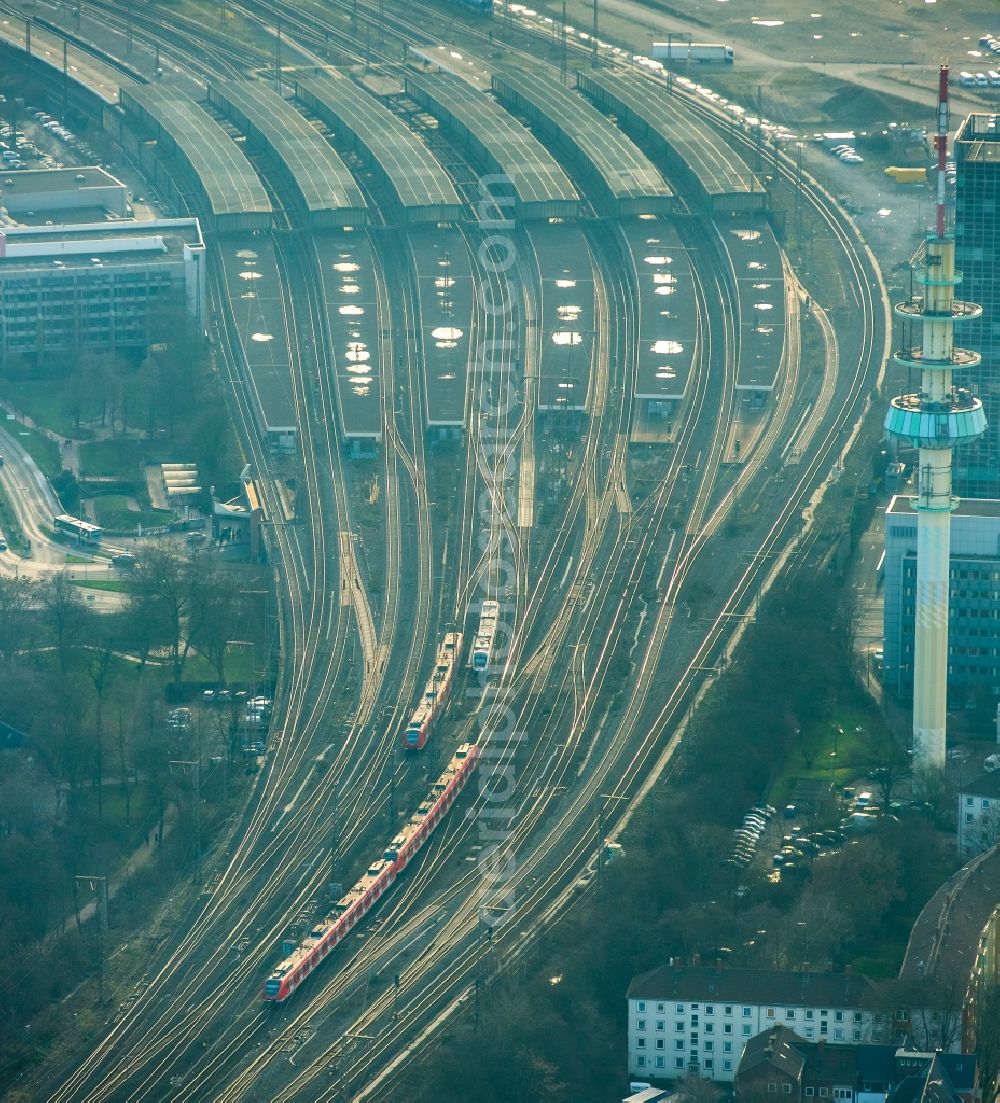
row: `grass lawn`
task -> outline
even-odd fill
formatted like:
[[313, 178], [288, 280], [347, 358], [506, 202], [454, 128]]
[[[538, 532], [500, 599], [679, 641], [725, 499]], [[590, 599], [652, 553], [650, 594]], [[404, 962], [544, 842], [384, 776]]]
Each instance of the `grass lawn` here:
[[135, 582], [92, 579], [75, 579], [74, 584], [79, 587], [94, 590], [113, 592], [128, 592], [136, 588]]
[[[806, 763], [799, 748], [794, 749], [785, 761], [782, 771], [772, 788], [768, 801], [778, 807], [788, 803], [797, 780], [801, 778], [820, 778], [829, 780], [838, 787], [847, 784], [865, 770], [865, 751], [859, 734], [854, 728], [880, 721], [857, 709], [843, 708], [836, 711], [828, 723], [821, 719], [815, 721], [818, 727], [825, 727], [825, 731], [817, 733], [807, 731], [806, 736], [819, 746], [810, 768]], [[837, 733], [835, 741], [834, 732], [838, 726], [844, 734]]]
[[59, 445], [36, 430], [29, 428], [18, 422], [8, 421], [6, 425], [7, 431], [14, 436], [48, 478], [54, 478], [62, 469]]
[[2, 487], [0, 487], [0, 527], [10, 547], [22, 547], [24, 543], [24, 534], [12, 505]]
[[[226, 681], [232, 683], [247, 683], [251, 682], [254, 648], [242, 645], [229, 645], [226, 650], [225, 661]], [[182, 680], [186, 682], [207, 683], [214, 684], [217, 679], [217, 674], [213, 666], [199, 653], [191, 652], [185, 665]], [[258, 665], [257, 673], [258, 679], [263, 675]]]
[[132, 438], [122, 438], [89, 442], [80, 446], [80, 457], [81, 475], [86, 476], [120, 476], [133, 482], [140, 474], [141, 460], [148, 455], [150, 443]]
[[[77, 439], [89, 439], [93, 435], [92, 431], [82, 426], [78, 431], [72, 415], [68, 410], [60, 380], [31, 380], [33, 381], [4, 382], [2, 386], [3, 396], [36, 423], [50, 428], [61, 436]], [[100, 405], [95, 401], [91, 410], [85, 406], [81, 413], [81, 420], [85, 422], [100, 417], [102, 411]]]
[[169, 523], [174, 517], [173, 511], [150, 509], [135, 510], [130, 507], [128, 498], [121, 495], [102, 495], [92, 500], [92, 507], [98, 524], [105, 528], [115, 530], [132, 530], [140, 524], [146, 527], [156, 527]]

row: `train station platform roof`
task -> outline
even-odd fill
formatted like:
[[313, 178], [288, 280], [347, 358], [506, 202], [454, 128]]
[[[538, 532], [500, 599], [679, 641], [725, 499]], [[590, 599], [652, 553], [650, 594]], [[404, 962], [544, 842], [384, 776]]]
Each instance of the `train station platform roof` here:
[[281, 162], [293, 183], [313, 228], [365, 225], [368, 220], [367, 203], [351, 172], [337, 153], [324, 138], [295, 108], [264, 81], [214, 81], [208, 91], [209, 102], [245, 133], [250, 143], [262, 143], [271, 154]]
[[288, 451], [297, 435], [296, 411], [282, 292], [274, 249], [270, 237], [262, 235], [252, 239], [252, 246], [237, 239], [226, 239], [219, 250], [225, 287], [246, 367], [248, 384], [253, 397], [253, 408], [260, 432], [273, 451]]
[[683, 401], [687, 393], [698, 336], [698, 314], [690, 261], [674, 226], [665, 221], [641, 221], [627, 220], [622, 227], [634, 270], [639, 299], [639, 320], [638, 363], [634, 398], [650, 403]]
[[347, 77], [331, 73], [322, 73], [313, 77], [296, 77], [296, 98], [305, 108], [356, 149], [368, 165], [374, 169], [393, 194], [406, 223], [458, 221], [462, 212], [462, 202], [448, 174], [423, 141], [383, 103]]
[[623, 129], [638, 140], [660, 146], [677, 171], [690, 173], [708, 209], [716, 213], [761, 209], [766, 203], [766, 189], [744, 159], [709, 122], [700, 117], [683, 99], [651, 79], [606, 73], [596, 75], [580, 72], [577, 86], [600, 108], [615, 115]]
[[459, 229], [412, 229], [409, 239], [417, 281], [425, 377], [426, 423], [431, 428], [462, 427], [465, 423], [472, 320], [475, 289], [468, 247]]
[[213, 229], [236, 231], [271, 228], [272, 208], [267, 192], [253, 168], [238, 146], [218, 123], [205, 112], [199, 104], [179, 91], [134, 85], [120, 90], [120, 101], [126, 113], [152, 132], [169, 153], [176, 154], [198, 181], [207, 209], [204, 214]]
[[674, 206], [673, 191], [660, 172], [630, 138], [582, 96], [564, 86], [559, 80], [537, 71], [528, 72], [513, 71], [494, 74], [493, 91], [501, 103], [527, 118], [535, 131], [578, 163], [588, 175], [595, 179], [609, 213], [617, 216], [672, 213]]
[[593, 261], [583, 230], [575, 223], [531, 226], [528, 233], [540, 274], [540, 288], [537, 408], [543, 411], [585, 411], [587, 407], [596, 323]]
[[363, 232], [318, 234], [314, 242], [320, 265], [322, 289], [333, 353], [332, 370], [339, 416], [344, 438], [351, 446], [368, 448], [381, 439], [383, 430], [381, 352], [381, 319], [375, 277], [375, 258], [369, 236]]
[[473, 159], [490, 172], [505, 176], [511, 182], [517, 217], [525, 220], [575, 217], [579, 212], [579, 196], [567, 175], [543, 145], [491, 97], [477, 91], [460, 78], [443, 73], [406, 77], [406, 94], [439, 121], [440, 126], [467, 148]]
[[735, 272], [740, 318], [740, 349], [736, 389], [750, 391], [769, 391], [773, 389], [781, 367], [784, 353], [786, 314], [784, 273], [780, 249], [769, 224], [760, 220], [735, 217], [718, 221]]

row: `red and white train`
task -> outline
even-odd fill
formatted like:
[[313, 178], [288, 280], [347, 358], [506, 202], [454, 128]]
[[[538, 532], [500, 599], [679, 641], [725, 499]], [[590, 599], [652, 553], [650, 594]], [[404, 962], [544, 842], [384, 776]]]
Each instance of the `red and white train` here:
[[425, 687], [423, 695], [408, 724], [403, 737], [403, 746], [407, 749], [419, 749], [425, 746], [433, 725], [437, 718], [444, 710], [461, 653], [463, 636], [461, 632], [448, 632], [438, 649], [433, 672]]
[[262, 996], [265, 1001], [284, 1002], [391, 887], [452, 805], [470, 777], [479, 754], [477, 744], [463, 744], [456, 751], [445, 770], [432, 787], [425, 800], [356, 884], [269, 975], [263, 985]]

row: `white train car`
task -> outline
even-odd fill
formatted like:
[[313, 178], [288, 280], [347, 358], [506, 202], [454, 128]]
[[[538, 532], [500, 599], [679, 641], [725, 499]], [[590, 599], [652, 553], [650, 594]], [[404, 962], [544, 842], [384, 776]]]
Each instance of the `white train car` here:
[[476, 672], [481, 674], [486, 673], [489, 669], [499, 615], [499, 605], [497, 601], [489, 600], [482, 603], [479, 623], [472, 654], [472, 667]]

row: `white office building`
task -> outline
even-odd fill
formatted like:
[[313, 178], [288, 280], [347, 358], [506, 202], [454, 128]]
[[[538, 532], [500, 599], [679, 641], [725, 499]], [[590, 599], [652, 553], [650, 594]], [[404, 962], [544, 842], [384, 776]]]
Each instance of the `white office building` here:
[[779, 1023], [807, 1040], [839, 1044], [882, 1041], [883, 1021], [873, 1009], [873, 983], [861, 975], [771, 970], [668, 965], [635, 977], [628, 992], [628, 1070], [632, 1078], [676, 1079], [695, 1074], [719, 1082], [732, 1082], [747, 1041]]

